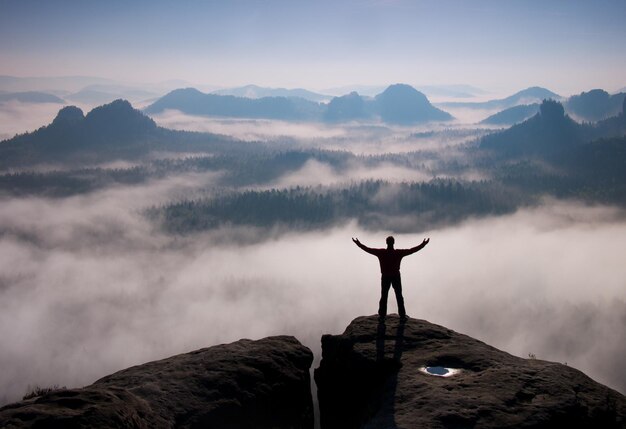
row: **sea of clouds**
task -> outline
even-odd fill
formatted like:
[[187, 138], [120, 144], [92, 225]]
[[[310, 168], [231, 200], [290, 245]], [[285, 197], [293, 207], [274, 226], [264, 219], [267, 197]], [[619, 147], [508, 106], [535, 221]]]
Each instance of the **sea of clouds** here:
[[[166, 179], [135, 187], [119, 187], [65, 199], [5, 198], [0, 203], [0, 367], [0, 402], [17, 400], [31, 385], [83, 386], [121, 368], [220, 343], [279, 334], [295, 335], [319, 357], [321, 334], [341, 332], [354, 317], [376, 313], [379, 291], [378, 261], [352, 244], [352, 236], [371, 246], [382, 247], [388, 231], [365, 231], [353, 222], [322, 231], [273, 231], [260, 235], [252, 228], [227, 229], [185, 236], [166, 235], [143, 215], [144, 207], [171, 199], [210, 179], [210, 175]], [[621, 360], [626, 353], [623, 335], [626, 319], [626, 267], [623, 263], [623, 244], [626, 240], [626, 224], [616, 209], [549, 201], [545, 205], [501, 217], [472, 220], [443, 229], [396, 236], [397, 247], [412, 247], [428, 235], [432, 242], [419, 253], [404, 259], [402, 270], [408, 314], [463, 332], [514, 354], [562, 362], [582, 370], [599, 381], [625, 392], [626, 383]], [[396, 312], [392, 293], [389, 311]]]
[[[145, 216], [145, 208], [194, 195], [200, 189], [210, 189], [219, 173], [178, 175], [136, 186], [117, 186], [69, 198], [0, 197], [0, 379], [0, 404], [18, 399], [33, 385], [84, 386], [103, 376], [129, 366], [225, 342], [282, 334], [295, 335], [320, 358], [320, 335], [341, 332], [354, 317], [375, 313], [380, 292], [377, 259], [359, 250], [351, 241], [352, 236], [373, 247], [384, 247], [384, 238], [392, 231], [368, 231], [352, 221], [319, 231], [258, 230], [250, 227], [230, 228], [184, 236], [168, 235]], [[428, 236], [432, 242], [422, 251], [403, 260], [402, 270], [408, 315], [441, 324], [519, 356], [563, 362], [624, 393], [626, 382], [622, 359], [626, 354], [626, 265], [623, 260], [626, 226], [623, 213], [614, 208], [548, 200], [537, 207], [524, 209], [506, 216], [467, 220], [457, 225], [396, 235], [397, 247], [412, 247]], [[288, 136], [281, 144], [368, 153], [427, 151], [443, 147], [450, 154], [473, 137], [462, 133], [442, 142], [441, 136], [412, 138], [413, 130], [353, 125], [342, 128], [300, 124], [206, 120], [169, 114], [159, 120], [177, 126], [267, 140]], [[397, 181], [429, 180], [431, 172], [384, 163], [370, 169], [357, 162], [341, 172], [314, 160], [264, 186], [333, 185], [371, 177]], [[14, 124], [0, 127], [0, 136], [36, 127], [26, 119], [29, 111], [13, 107]], [[42, 107], [38, 126], [48, 122], [55, 114]], [[391, 293], [390, 313], [397, 310]]]

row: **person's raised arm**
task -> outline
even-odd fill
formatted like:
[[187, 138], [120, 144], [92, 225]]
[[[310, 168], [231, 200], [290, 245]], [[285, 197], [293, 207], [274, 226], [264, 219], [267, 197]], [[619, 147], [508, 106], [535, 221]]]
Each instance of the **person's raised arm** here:
[[410, 254], [414, 253], [422, 249], [429, 243], [430, 239], [428, 238], [427, 238], [423, 240], [421, 244], [412, 248], [408, 249], [407, 255]]
[[375, 254], [374, 250], [366, 246], [359, 241], [358, 238], [352, 238], [352, 241], [359, 247], [366, 252], [367, 252], [371, 254]]

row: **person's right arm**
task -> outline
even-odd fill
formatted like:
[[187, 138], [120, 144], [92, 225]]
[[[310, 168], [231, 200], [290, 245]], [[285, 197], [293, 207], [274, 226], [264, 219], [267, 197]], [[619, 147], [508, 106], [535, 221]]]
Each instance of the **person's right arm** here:
[[352, 241], [359, 247], [366, 252], [371, 254], [375, 254], [375, 249], [370, 248], [361, 243], [358, 239], [359, 238], [352, 238]]

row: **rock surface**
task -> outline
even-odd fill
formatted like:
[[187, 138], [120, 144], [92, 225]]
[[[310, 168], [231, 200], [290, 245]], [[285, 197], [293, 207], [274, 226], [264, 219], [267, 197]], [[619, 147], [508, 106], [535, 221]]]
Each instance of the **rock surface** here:
[[65, 389], [0, 408], [0, 428], [14, 428], [32, 427], [43, 428], [200, 428], [313, 428], [313, 416], [309, 371], [313, 358], [311, 351], [292, 337], [278, 336], [255, 341], [242, 340], [229, 344], [211, 347], [129, 368], [105, 377], [82, 389]]
[[[559, 363], [515, 357], [477, 340], [423, 320], [410, 319], [403, 325], [396, 316], [388, 317], [386, 326], [378, 325], [377, 316], [355, 318], [342, 335], [325, 335], [322, 339], [322, 360], [315, 374], [318, 390], [322, 428], [529, 428], [624, 428], [626, 424], [626, 398], [617, 392], [594, 381], [578, 370]], [[444, 377], [423, 373], [420, 368], [434, 366], [460, 369], [459, 373]]]

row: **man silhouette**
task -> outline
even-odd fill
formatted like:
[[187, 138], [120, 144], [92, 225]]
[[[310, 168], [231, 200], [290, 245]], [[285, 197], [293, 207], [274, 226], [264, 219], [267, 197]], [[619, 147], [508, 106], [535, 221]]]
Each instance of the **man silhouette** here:
[[375, 248], [370, 248], [362, 244], [358, 239], [352, 238], [353, 242], [364, 251], [378, 257], [381, 271], [381, 297], [378, 310], [379, 320], [384, 321], [386, 316], [388, 295], [390, 287], [393, 287], [397, 301], [398, 311], [401, 321], [405, 321], [407, 317], [404, 305], [404, 300], [402, 294], [402, 289], [400, 271], [400, 264], [403, 257], [414, 253], [422, 249], [429, 243], [429, 239], [424, 239], [421, 244], [409, 249], [394, 249], [394, 245], [395, 241], [394, 237], [390, 236], [386, 239], [387, 249]]

